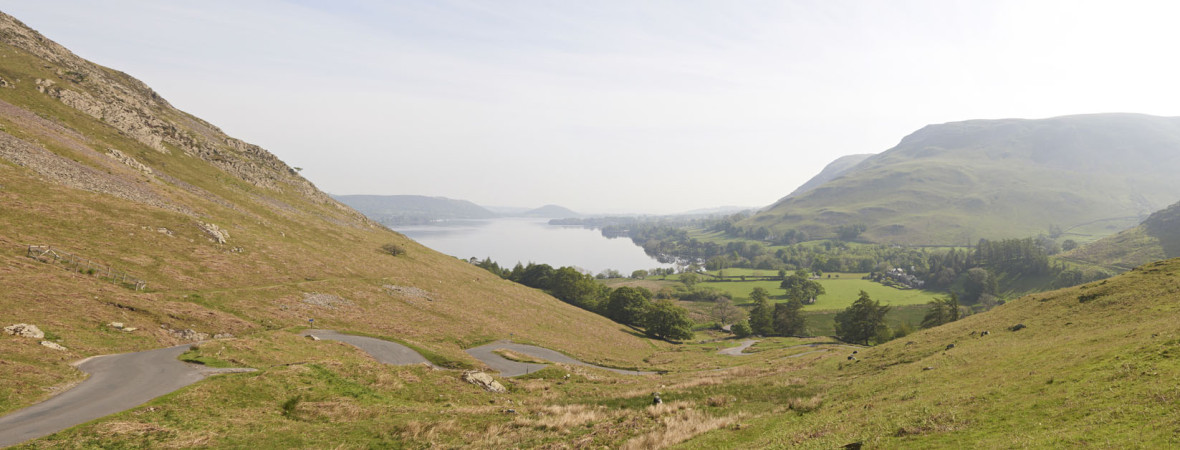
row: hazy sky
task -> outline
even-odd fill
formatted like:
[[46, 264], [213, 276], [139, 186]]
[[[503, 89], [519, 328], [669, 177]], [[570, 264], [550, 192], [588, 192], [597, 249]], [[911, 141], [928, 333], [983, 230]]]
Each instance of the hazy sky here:
[[0, 8], [85, 58], [128, 73], [148, 83], [175, 106], [218, 125], [229, 134], [269, 149], [327, 192], [338, 194], [420, 194], [465, 199], [492, 206], [537, 206], [554, 202], [582, 212], [673, 212], [723, 205], [765, 206], [794, 189], [840, 155], [883, 152], [923, 125], [978, 118], [1038, 117], [1115, 111], [1180, 116], [1180, 28], [1172, 2], [1000, 1], [519, 1], [37, 0], [0, 0]]

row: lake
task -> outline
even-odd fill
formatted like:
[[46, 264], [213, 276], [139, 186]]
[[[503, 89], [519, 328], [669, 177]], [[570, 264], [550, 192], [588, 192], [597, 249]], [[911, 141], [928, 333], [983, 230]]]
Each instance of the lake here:
[[504, 218], [487, 220], [451, 221], [436, 224], [398, 226], [393, 229], [434, 250], [463, 259], [489, 257], [504, 267], [511, 269], [517, 262], [547, 264], [554, 267], [573, 266], [597, 274], [606, 269], [615, 269], [627, 277], [635, 270], [667, 267], [646, 254], [628, 238], [606, 238], [597, 230], [578, 227], [549, 225], [547, 219]]

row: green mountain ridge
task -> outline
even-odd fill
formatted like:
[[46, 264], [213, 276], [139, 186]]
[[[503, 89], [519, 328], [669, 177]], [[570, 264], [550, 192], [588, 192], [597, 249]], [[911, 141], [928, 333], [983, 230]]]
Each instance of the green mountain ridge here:
[[781, 202], [789, 198], [796, 197], [812, 190], [819, 186], [840, 176], [846, 173], [865, 160], [875, 155], [873, 154], [857, 154], [843, 156], [833, 161], [824, 167], [821, 172], [797, 188], [777, 203]]
[[1078, 248], [1064, 255], [1072, 261], [1108, 267], [1123, 271], [1148, 263], [1165, 259], [1180, 257], [1180, 202], [1152, 214], [1138, 226], [1107, 237]]
[[1058, 228], [1079, 239], [1090, 240], [1133, 226], [1150, 213], [1180, 199], [1180, 177], [1173, 176], [1180, 168], [1180, 119], [1133, 114], [1093, 114], [1034, 120], [1014, 119], [969, 121], [927, 126], [903, 139], [896, 147], [867, 159], [837, 177], [799, 196], [788, 197], [739, 225], [748, 230], [766, 226], [774, 234], [797, 228], [814, 237], [831, 236], [838, 225], [864, 224], [868, 227], [861, 240], [907, 244], [960, 245], [982, 238], [995, 239], [1034, 236]]

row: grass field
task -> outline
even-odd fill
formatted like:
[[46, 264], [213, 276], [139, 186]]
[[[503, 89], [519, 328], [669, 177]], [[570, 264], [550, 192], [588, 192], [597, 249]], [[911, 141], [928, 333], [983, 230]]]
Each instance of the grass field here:
[[[939, 292], [915, 289], [899, 289], [882, 285], [862, 278], [866, 274], [856, 273], [827, 274], [818, 280], [824, 287], [826, 293], [818, 297], [815, 304], [805, 306], [804, 311], [839, 310], [846, 308], [856, 300], [862, 290], [883, 304], [894, 306], [915, 305], [924, 305], [936, 297], [940, 297], [946, 295]], [[734, 281], [730, 282], [706, 282], [702, 285], [723, 291], [738, 304], [749, 304], [749, 293], [756, 287], [761, 287], [770, 292], [772, 301], [782, 301], [784, 294], [779, 281]], [[734, 271], [751, 269], [728, 269]], [[833, 278], [826, 278], [829, 274]]]

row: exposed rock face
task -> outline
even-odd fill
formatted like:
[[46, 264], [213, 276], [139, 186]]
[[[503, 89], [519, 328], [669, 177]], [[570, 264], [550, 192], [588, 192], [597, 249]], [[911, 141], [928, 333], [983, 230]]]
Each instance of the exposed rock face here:
[[479, 386], [485, 390], [490, 392], [501, 393], [506, 392], [506, 388], [488, 374], [483, 372], [472, 371], [463, 372], [462, 379], [467, 382]]
[[210, 237], [210, 239], [219, 244], [224, 244], [228, 242], [229, 234], [227, 230], [222, 229], [215, 224], [209, 223], [198, 222], [198, 227]]
[[191, 329], [186, 329], [184, 330], [168, 330], [169, 334], [178, 339], [188, 341], [200, 341], [208, 339], [209, 337], [208, 333], [197, 332]]
[[[182, 154], [208, 163], [234, 177], [263, 189], [278, 192], [295, 192], [315, 203], [333, 206], [349, 215], [347, 221], [350, 226], [374, 226], [372, 222], [330, 198], [301, 176], [295, 170], [261, 147], [232, 138], [213, 125], [176, 109], [144, 83], [126, 74], [97, 65], [83, 59], [7, 14], [0, 13], [0, 42], [44, 60], [37, 77], [25, 81], [36, 88], [36, 94], [61, 103], [113, 128], [148, 149], [165, 154]], [[98, 151], [89, 147], [83, 156], [105, 154], [143, 173], [160, 172], [159, 168], [152, 168], [131, 156], [136, 149], [122, 148], [110, 151]], [[187, 189], [191, 187], [180, 181], [160, 174], [160, 180]], [[75, 139], [83, 148], [96, 144], [85, 138]], [[3, 80], [0, 87], [10, 87], [22, 81]], [[10, 158], [0, 152], [0, 158]]]
[[49, 341], [41, 341], [39, 344], [48, 348], [60, 351], [66, 351], [68, 349], [56, 343]]
[[336, 309], [340, 307], [346, 307], [354, 305], [351, 301], [335, 295], [318, 293], [304, 293], [302, 301], [304, 303], [312, 305], [325, 307], [329, 309]]
[[149, 175], [153, 173], [151, 169], [133, 158], [114, 148], [109, 148], [107, 155], [110, 157], [120, 162], [141, 172]]
[[34, 325], [21, 323], [19, 324], [15, 324], [4, 328], [5, 333], [12, 335], [29, 338], [38, 339], [43, 339], [45, 335], [39, 328]]

